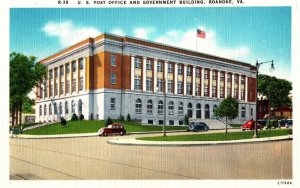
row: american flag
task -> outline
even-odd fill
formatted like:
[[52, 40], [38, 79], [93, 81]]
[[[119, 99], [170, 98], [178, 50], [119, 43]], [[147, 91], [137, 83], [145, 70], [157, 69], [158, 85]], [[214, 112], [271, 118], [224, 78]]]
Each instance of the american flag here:
[[198, 29], [197, 30], [197, 37], [204, 38], [205, 38], [206, 34], [205, 31]]

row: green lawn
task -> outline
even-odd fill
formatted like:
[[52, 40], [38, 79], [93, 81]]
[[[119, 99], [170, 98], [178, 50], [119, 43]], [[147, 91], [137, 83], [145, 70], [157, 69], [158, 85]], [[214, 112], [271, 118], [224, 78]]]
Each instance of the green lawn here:
[[[242, 132], [229, 132], [226, 136], [225, 133], [215, 133], [201, 134], [183, 135], [173, 136], [161, 137], [163, 136], [155, 137], [144, 137], [136, 138], [140, 140], [157, 141], [217, 141], [234, 140], [247, 139], [251, 139], [253, 136], [253, 131], [244, 131]], [[263, 130], [258, 132], [259, 137], [261, 138], [266, 137], [270, 137], [287, 135], [292, 134], [292, 129], [284, 129], [280, 130]]]
[[[50, 125], [25, 131], [24, 130], [23, 134], [38, 135], [45, 135], [66, 134], [88, 133], [94, 133], [98, 131], [100, 128], [104, 127], [105, 122], [102, 120], [85, 120], [81, 121], [68, 121], [66, 126], [63, 126], [59, 123], [57, 123]], [[140, 123], [134, 122], [122, 122], [118, 121], [123, 124], [127, 132], [143, 132], [158, 131], [162, 131], [162, 126], [146, 125], [141, 125]], [[166, 126], [166, 130], [184, 130], [187, 128], [184, 126]]]

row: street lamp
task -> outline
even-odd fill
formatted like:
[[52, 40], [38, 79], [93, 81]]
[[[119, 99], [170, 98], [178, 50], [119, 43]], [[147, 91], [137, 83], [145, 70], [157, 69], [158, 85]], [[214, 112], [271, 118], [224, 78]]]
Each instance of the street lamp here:
[[257, 75], [256, 73], [256, 116], [255, 125], [255, 129], [254, 133], [253, 138], [257, 138], [258, 136], [257, 128], [258, 112], [258, 106], [257, 108], [258, 104], [258, 79], [259, 69], [260, 65], [267, 63], [271, 63], [270, 72], [271, 70], [271, 72], [275, 70], [273, 60], [269, 61], [262, 62], [258, 62], [258, 59], [256, 62]]
[[166, 84], [166, 80], [165, 78], [163, 84], [164, 82], [164, 119], [163, 130], [163, 134], [164, 138], [166, 135], [167, 137], [165, 128], [166, 124], [166, 106], [167, 108], [166, 101], [166, 95], [167, 89]]

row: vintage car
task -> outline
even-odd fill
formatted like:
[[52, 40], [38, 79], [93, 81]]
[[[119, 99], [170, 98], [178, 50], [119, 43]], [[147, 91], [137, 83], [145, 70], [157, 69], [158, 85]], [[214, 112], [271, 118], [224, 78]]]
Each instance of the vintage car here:
[[[241, 128], [243, 131], [248, 130], [254, 130], [255, 128], [255, 121], [252, 119], [246, 122], [246, 123], [241, 126]], [[257, 125], [257, 129], [262, 129], [263, 127], [264, 126], [258, 123]]]
[[124, 136], [122, 135], [126, 134], [126, 130], [125, 130], [123, 125], [119, 123], [116, 123], [109, 125], [106, 127], [101, 128], [98, 132], [98, 135], [101, 136], [113, 135], [117, 135]]
[[187, 130], [188, 131], [196, 132], [201, 131], [208, 131], [209, 129], [209, 127], [203, 122], [191, 122], [188, 127]]

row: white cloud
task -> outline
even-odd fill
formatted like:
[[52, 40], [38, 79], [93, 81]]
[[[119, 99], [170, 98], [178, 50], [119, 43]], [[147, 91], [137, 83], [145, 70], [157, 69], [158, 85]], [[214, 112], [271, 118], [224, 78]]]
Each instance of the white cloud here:
[[117, 29], [114, 29], [110, 32], [113, 34], [121, 36], [125, 36], [125, 32], [121, 29], [119, 28], [115, 28]]
[[100, 31], [98, 29], [91, 27], [76, 27], [73, 23], [72, 21], [65, 21], [61, 22], [49, 22], [43, 26], [42, 30], [49, 36], [51, 36], [58, 37], [61, 45], [65, 47], [72, 45], [80, 41], [89, 37], [94, 37], [98, 35], [99, 35]]
[[209, 54], [227, 58], [243, 61], [247, 60], [250, 56], [250, 49], [246, 46], [239, 46], [232, 48], [228, 47], [224, 47], [219, 44], [217, 40], [217, 37], [214, 31], [205, 29], [205, 27], [197, 27], [203, 29], [206, 33], [206, 39], [196, 37], [196, 30], [195, 28], [182, 31], [176, 31], [174, 30], [167, 32], [161, 36], [153, 40], [162, 43], [176, 46], [178, 47], [196, 51]]
[[149, 38], [149, 34], [153, 33], [155, 30], [154, 28], [145, 28], [137, 27], [139, 28], [135, 28], [133, 31], [135, 37], [143, 39], [147, 39]]

